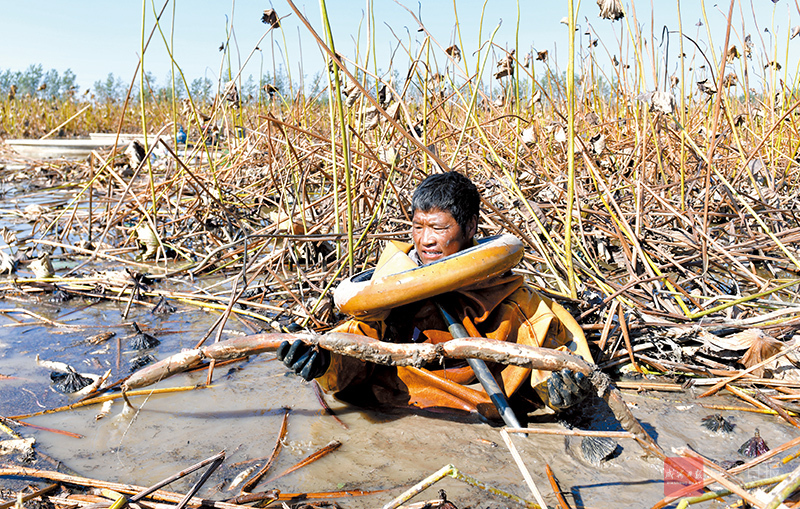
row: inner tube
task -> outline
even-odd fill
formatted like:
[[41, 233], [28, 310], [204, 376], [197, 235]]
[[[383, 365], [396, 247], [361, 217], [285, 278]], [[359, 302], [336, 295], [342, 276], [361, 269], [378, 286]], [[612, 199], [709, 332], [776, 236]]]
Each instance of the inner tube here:
[[503, 234], [479, 240], [477, 245], [434, 262], [372, 280], [375, 269], [369, 269], [343, 281], [336, 289], [333, 295], [334, 301], [339, 311], [356, 317], [370, 315], [477, 284], [506, 272], [515, 266], [522, 259], [524, 252], [522, 242], [513, 235]]

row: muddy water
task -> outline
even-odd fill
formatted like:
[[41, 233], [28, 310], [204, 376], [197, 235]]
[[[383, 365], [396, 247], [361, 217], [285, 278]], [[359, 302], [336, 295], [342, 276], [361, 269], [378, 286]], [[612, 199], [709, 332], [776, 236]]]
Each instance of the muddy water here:
[[[273, 448], [285, 407], [291, 408], [285, 446], [260, 489], [279, 488], [282, 492], [333, 491], [343, 489], [388, 490], [368, 497], [338, 500], [345, 507], [362, 508], [380, 506], [407, 487], [448, 463], [490, 485], [531, 500], [530, 494], [497, 429], [482, 423], [456, 421], [435, 416], [383, 413], [360, 410], [327, 398], [349, 430], [323, 412], [310, 386], [284, 369], [269, 353], [245, 361], [216, 369], [212, 388], [189, 392], [133, 398], [136, 414], [122, 415], [123, 404], [116, 401], [109, 416], [95, 421], [98, 406], [32, 418], [28, 422], [84, 435], [84, 439], [22, 428], [24, 435], [36, 437], [38, 449], [80, 475], [147, 486], [223, 449], [228, 453], [224, 465], [209, 479], [201, 495], [222, 500], [236, 493], [226, 489], [237, 474], [252, 464], [262, 464]], [[102, 301], [80, 311], [87, 303], [79, 298], [57, 304], [37, 300], [13, 301], [8, 297], [0, 302], [3, 308], [26, 308], [63, 323], [87, 326], [79, 331], [33, 325], [15, 326], [6, 318], [0, 331], [0, 374], [18, 378], [0, 381], [0, 412], [7, 416], [66, 404], [71, 398], [51, 390], [48, 370], [37, 366], [33, 357], [68, 362], [83, 372], [100, 373], [111, 367], [116, 378], [127, 371], [127, 362], [136, 354], [126, 350], [132, 327], [121, 325], [122, 306]], [[582, 460], [575, 443], [553, 436], [513, 438], [526, 464], [549, 502], [554, 502], [544, 474], [545, 462], [551, 466], [565, 489], [582, 505], [600, 508], [613, 501], [622, 507], [641, 507], [658, 501], [664, 494], [662, 464], [642, 458], [638, 445], [624, 440], [616, 457], [595, 469]], [[654, 433], [664, 449], [689, 445], [713, 459], [738, 459], [737, 449], [758, 427], [768, 444], [774, 447], [798, 435], [796, 431], [772, 417], [735, 413], [733, 434], [714, 434], [699, 426], [700, 418], [713, 412], [702, 407], [688, 394], [625, 393], [635, 415]], [[150, 352], [158, 359], [193, 345], [212, 323], [215, 315], [180, 306], [177, 313], [158, 318], [146, 310], [135, 310], [131, 317], [163, 342]], [[441, 487], [458, 506], [505, 507], [508, 502], [448, 477], [416, 499], [433, 499]], [[318, 462], [271, 483], [270, 479], [332, 440], [340, 440], [341, 448]], [[599, 401], [586, 406], [587, 428], [615, 428], [613, 420]], [[116, 369], [116, 338], [101, 346], [80, 345], [80, 340], [101, 330], [115, 331], [121, 340], [120, 369]], [[157, 387], [195, 385], [205, 380], [205, 372], [175, 376]], [[747, 478], [769, 477], [783, 470], [769, 466], [756, 469]], [[535, 426], [560, 428], [549, 416], [533, 416]], [[234, 319], [226, 327], [228, 337], [245, 331]], [[196, 475], [172, 486], [175, 491], [188, 490]], [[732, 403], [721, 397], [709, 399], [708, 403]], [[40, 460], [35, 466], [51, 469], [52, 465]]]
[[[285, 493], [349, 490], [385, 490], [369, 496], [336, 500], [345, 508], [379, 507], [414, 483], [449, 463], [490, 486], [533, 500], [497, 429], [480, 422], [468, 422], [436, 416], [369, 411], [345, 405], [327, 397], [348, 430], [322, 411], [310, 386], [287, 371], [270, 353], [216, 369], [212, 388], [132, 399], [137, 412], [126, 415], [121, 402], [115, 402], [109, 415], [96, 421], [99, 406], [30, 418], [29, 423], [83, 435], [81, 439], [22, 427], [20, 433], [36, 438], [36, 450], [62, 464], [62, 470], [93, 478], [148, 486], [224, 449], [227, 459], [200, 491], [201, 496], [222, 500], [237, 494], [227, 488], [244, 468], [263, 463], [274, 447], [285, 407], [291, 408], [285, 446], [258, 491], [275, 488]], [[35, 356], [70, 363], [79, 371], [99, 374], [111, 368], [115, 380], [129, 372], [129, 361], [137, 355], [126, 346], [134, 330], [124, 323], [135, 321], [162, 341], [150, 353], [159, 359], [193, 346], [214, 322], [216, 315], [178, 304], [178, 312], [156, 317], [147, 309], [133, 308], [128, 319], [122, 319], [123, 305], [110, 302], [93, 303], [79, 298], [60, 303], [50, 302], [50, 293], [26, 296], [9, 293], [0, 298], [0, 309], [23, 308], [76, 328], [67, 329], [35, 324], [24, 314], [0, 315], [0, 374], [14, 378], [0, 379], [0, 415], [14, 415], [67, 404], [75, 399], [56, 392], [50, 386], [49, 371], [36, 365]], [[643, 457], [638, 445], [622, 440], [616, 456], [596, 469], [582, 460], [576, 443], [559, 436], [513, 437], [526, 465], [549, 504], [556, 504], [544, 474], [545, 464], [550, 465], [576, 507], [648, 507], [664, 496], [663, 464]], [[772, 448], [798, 436], [797, 431], [774, 417], [735, 412], [733, 434], [713, 434], [700, 426], [700, 418], [717, 411], [701, 408], [693, 396], [701, 390], [689, 389], [684, 395], [625, 392], [633, 411], [666, 450], [687, 445], [714, 459], [741, 460], [736, 449], [758, 429]], [[448, 477], [413, 500], [434, 499], [442, 488], [458, 507], [515, 507], [513, 503]], [[618, 429], [602, 403], [595, 401], [585, 406], [583, 427], [591, 429]], [[274, 481], [270, 480], [334, 439], [343, 443], [340, 449], [313, 464]], [[205, 381], [206, 373], [180, 374], [156, 387], [192, 386]], [[746, 480], [768, 477], [793, 468], [792, 464], [775, 469], [773, 461], [742, 476]], [[117, 337], [94, 347], [81, 341], [102, 331], [116, 332]], [[240, 322], [231, 318], [222, 339], [248, 332]], [[173, 491], [187, 491], [200, 474], [194, 474], [168, 487]], [[532, 425], [560, 429], [549, 415], [532, 416]], [[34, 466], [44, 469], [55, 468], [40, 455]], [[740, 405], [721, 396], [704, 402]], [[18, 232], [25, 233], [25, 223], [8, 223]], [[13, 486], [14, 480], [0, 479], [0, 486]]]

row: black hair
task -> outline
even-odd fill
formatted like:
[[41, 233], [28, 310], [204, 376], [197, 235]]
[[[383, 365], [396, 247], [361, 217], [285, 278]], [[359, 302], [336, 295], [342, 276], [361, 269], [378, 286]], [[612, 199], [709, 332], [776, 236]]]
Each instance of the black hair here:
[[412, 215], [418, 210], [424, 212], [438, 210], [449, 212], [463, 231], [467, 231], [468, 224], [471, 219], [478, 216], [480, 209], [480, 195], [476, 186], [469, 178], [457, 172], [454, 171], [430, 175], [417, 187], [412, 196]]

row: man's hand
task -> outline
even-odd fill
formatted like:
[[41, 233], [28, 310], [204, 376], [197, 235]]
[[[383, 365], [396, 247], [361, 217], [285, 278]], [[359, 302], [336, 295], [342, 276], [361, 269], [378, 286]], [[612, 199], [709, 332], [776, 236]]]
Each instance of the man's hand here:
[[552, 373], [547, 381], [548, 394], [550, 406], [558, 410], [566, 409], [582, 401], [591, 392], [591, 381], [582, 373], [576, 373], [569, 369], [563, 369], [563, 370]]
[[325, 350], [314, 346], [310, 346], [299, 340], [297, 340], [290, 344], [288, 341], [283, 341], [277, 349], [277, 358], [301, 377], [307, 381], [309, 381], [320, 376], [325, 373], [330, 364], [330, 354]]

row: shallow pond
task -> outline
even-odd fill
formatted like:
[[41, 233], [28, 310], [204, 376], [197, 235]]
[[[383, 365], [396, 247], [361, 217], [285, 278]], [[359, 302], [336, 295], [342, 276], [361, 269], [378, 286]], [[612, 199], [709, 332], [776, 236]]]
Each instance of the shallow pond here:
[[[59, 462], [62, 471], [97, 479], [148, 486], [224, 449], [227, 458], [200, 490], [199, 496], [225, 501], [239, 492], [228, 487], [240, 472], [255, 465], [263, 465], [273, 449], [286, 408], [290, 408], [287, 436], [275, 463], [255, 491], [278, 489], [285, 493], [328, 492], [343, 490], [379, 491], [372, 495], [336, 499], [344, 508], [380, 507], [409, 487], [449, 463], [486, 484], [529, 500], [534, 500], [497, 427], [433, 414], [387, 413], [357, 408], [326, 398], [348, 429], [323, 411], [310, 384], [291, 374], [270, 353], [216, 368], [211, 388], [131, 398], [137, 412], [128, 415], [118, 399], [107, 416], [96, 420], [100, 405], [29, 418], [28, 423], [78, 434], [82, 439], [30, 428], [17, 428], [18, 433], [36, 438], [36, 469], [53, 470]], [[68, 404], [77, 398], [58, 393], [51, 387], [49, 370], [37, 365], [35, 358], [68, 363], [81, 372], [100, 374], [111, 368], [113, 381], [130, 373], [130, 362], [139, 354], [129, 349], [133, 321], [162, 342], [149, 352], [158, 360], [195, 345], [213, 324], [219, 314], [176, 303], [177, 312], [155, 316], [149, 308], [134, 306], [124, 319], [125, 303], [90, 301], [80, 298], [54, 303], [50, 291], [31, 295], [8, 291], [0, 296], [0, 310], [25, 309], [66, 326], [47, 325], [20, 311], [0, 313], [0, 416], [19, 415]], [[582, 459], [575, 441], [547, 434], [512, 438], [547, 504], [557, 504], [545, 476], [545, 464], [549, 464], [574, 507], [649, 507], [665, 495], [664, 470], [662, 462], [643, 458], [641, 448], [631, 440], [622, 440], [615, 457], [595, 468]], [[735, 411], [733, 433], [715, 434], [700, 426], [701, 418], [719, 411], [702, 408], [694, 397], [703, 390], [691, 388], [684, 393], [623, 393], [633, 412], [667, 452], [687, 445], [716, 460], [743, 459], [736, 451], [757, 429], [772, 448], [798, 436], [798, 431], [775, 417]], [[516, 507], [513, 502], [447, 477], [412, 500], [434, 500], [442, 488], [457, 507]], [[584, 405], [584, 429], [620, 429], [600, 401]], [[333, 440], [341, 441], [342, 447], [310, 465], [275, 480], [270, 480]], [[746, 480], [770, 477], [794, 468], [793, 463], [776, 468], [773, 460], [740, 476]], [[193, 386], [205, 382], [207, 371], [178, 375], [154, 387]], [[251, 332], [237, 318], [230, 318], [221, 339]], [[531, 426], [563, 429], [550, 415], [533, 415]], [[197, 472], [165, 488], [185, 493], [201, 474]], [[117, 336], [97, 345], [86, 344], [86, 338], [102, 332], [114, 332]], [[171, 282], [172, 289], [194, 289], [212, 284], [201, 280], [191, 283]], [[29, 225], [21, 221], [4, 222], [21, 236], [29, 233]], [[28, 481], [0, 477], [0, 486], [18, 489]], [[6, 201], [5, 208], [21, 208], [41, 197], [29, 196], [18, 202]], [[722, 396], [702, 400], [708, 403], [741, 405]], [[29, 276], [24, 266], [16, 277]]]
[[[273, 449], [286, 406], [291, 409], [284, 448], [257, 491], [275, 488], [287, 493], [347, 490], [388, 490], [371, 496], [337, 499], [344, 507], [374, 507], [385, 503], [411, 485], [449, 463], [487, 484], [533, 500], [497, 429], [483, 423], [458, 421], [434, 415], [392, 414], [362, 410], [326, 398], [349, 429], [345, 429], [322, 410], [311, 386], [288, 372], [270, 353], [215, 369], [212, 388], [131, 399], [138, 411], [133, 415], [122, 415], [123, 403], [116, 400], [108, 417], [95, 421], [100, 405], [31, 418], [27, 422], [83, 435], [82, 439], [20, 427], [19, 432], [36, 438], [36, 448], [81, 476], [144, 485], [152, 484], [224, 449], [227, 458], [199, 493], [213, 499], [229, 499], [238, 492], [226, 490], [239, 472], [256, 464], [262, 465]], [[48, 370], [36, 365], [35, 356], [69, 363], [81, 372], [101, 373], [110, 367], [113, 380], [129, 372], [128, 363], [136, 354], [126, 348], [134, 329], [121, 320], [124, 305], [105, 302], [91, 304], [78, 298], [58, 304], [5, 297], [0, 307], [29, 309], [58, 322], [87, 328], [74, 330], [36, 325], [20, 325], [5, 317], [0, 332], [0, 374], [15, 378], [0, 380], [0, 414], [13, 415], [64, 405], [74, 399], [52, 390]], [[563, 437], [538, 435], [512, 438], [548, 503], [555, 503], [543, 471], [546, 462], [579, 505], [601, 507], [613, 502], [625, 508], [651, 505], [664, 496], [663, 467], [657, 460], [643, 459], [640, 447], [624, 439], [616, 457], [596, 468], [583, 461], [573, 440], [567, 448]], [[687, 444], [713, 459], [741, 459], [736, 450], [758, 427], [768, 444], [775, 447], [799, 434], [773, 417], [736, 412], [734, 433], [723, 436], [700, 427], [700, 418], [715, 412], [699, 406], [689, 390], [686, 394], [624, 393], [636, 416], [649, 428], [667, 451]], [[172, 315], [154, 316], [149, 309], [134, 309], [130, 317], [162, 342], [150, 352], [158, 359], [193, 346], [212, 324], [216, 315], [181, 306]], [[440, 488], [459, 506], [504, 507], [510, 502], [447, 477], [415, 500], [435, 499]], [[334, 439], [343, 443], [339, 449], [310, 465], [271, 483], [272, 478]], [[586, 406], [590, 429], [617, 429], [600, 402]], [[207, 371], [174, 376], [156, 387], [189, 386], [205, 382]], [[792, 467], [772, 468], [773, 463], [745, 474], [745, 479], [769, 477]], [[101, 331], [118, 333], [104, 345], [86, 345], [80, 341]], [[169, 486], [170, 491], [187, 491], [199, 473]], [[236, 320], [229, 320], [223, 339], [246, 331]], [[561, 428], [550, 416], [533, 416], [535, 426]], [[39, 459], [35, 467], [52, 470], [54, 466]], [[122, 348], [117, 370], [117, 337]], [[714, 397], [708, 403], [726, 402], [725, 397]], [[30, 317], [11, 314], [20, 321], [30, 321]]]

